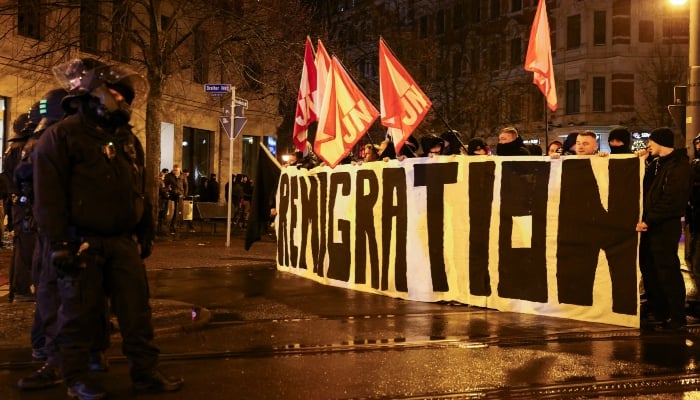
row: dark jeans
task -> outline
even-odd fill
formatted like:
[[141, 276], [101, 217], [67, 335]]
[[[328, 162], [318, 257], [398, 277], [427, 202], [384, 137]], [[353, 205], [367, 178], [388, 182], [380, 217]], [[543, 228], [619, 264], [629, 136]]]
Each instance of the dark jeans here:
[[[43, 347], [46, 351], [48, 356], [48, 363], [58, 367], [58, 348], [56, 340], [58, 325], [57, 326], [58, 311], [61, 303], [59, 295], [57, 273], [55, 268], [48, 264], [50, 257], [50, 247], [46, 238], [40, 235], [36, 244], [33, 270], [35, 278], [35, 287], [37, 288], [34, 320], [32, 330], [32, 342], [33, 348]], [[110, 344], [109, 315], [107, 298], [103, 298], [101, 316], [96, 318], [97, 324], [93, 327], [95, 334], [90, 346], [90, 352], [102, 352], [108, 349]]]
[[31, 208], [17, 204], [14, 204], [12, 208], [13, 212], [13, 223], [14, 229], [12, 263], [10, 274], [10, 292], [12, 297], [16, 294], [23, 295], [31, 295], [32, 275], [32, 261], [36, 239], [36, 231], [31, 213]]
[[144, 264], [139, 255], [136, 242], [129, 236], [86, 238], [86, 242], [90, 243], [90, 247], [85, 256], [87, 267], [76, 273], [63, 276], [58, 278], [58, 288], [62, 305], [58, 312], [58, 334], [56, 339], [61, 351], [61, 370], [66, 383], [70, 385], [85, 378], [88, 371], [88, 355], [95, 333], [94, 327], [99, 324], [100, 316], [106, 295], [109, 294], [113, 311], [117, 317], [122, 338], [122, 352], [128, 359], [132, 379], [149, 375], [157, 368], [159, 349], [153, 345], [153, 331], [151, 309], [149, 302], [149, 289]]
[[645, 291], [650, 310], [656, 318], [663, 321], [669, 319], [676, 321], [685, 321], [685, 286], [680, 267], [680, 261], [678, 255], [678, 247], [682, 229], [680, 218], [649, 225], [648, 231], [641, 234], [640, 245], [640, 267]]

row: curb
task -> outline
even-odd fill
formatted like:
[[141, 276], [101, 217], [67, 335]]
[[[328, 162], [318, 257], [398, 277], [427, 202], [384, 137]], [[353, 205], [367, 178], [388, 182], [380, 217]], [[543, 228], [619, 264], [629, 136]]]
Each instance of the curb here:
[[[161, 336], [170, 335], [195, 331], [203, 328], [212, 320], [211, 310], [192, 304], [174, 300], [156, 299], [151, 298], [150, 302], [152, 310], [152, 322], [156, 340]], [[30, 335], [35, 302], [8, 303], [5, 296], [0, 301], [0, 314], [4, 316], [0, 322], [0, 350], [30, 348]], [[118, 329], [117, 317], [111, 317], [110, 320], [114, 326], [110, 336], [111, 343], [121, 343], [122, 339]]]

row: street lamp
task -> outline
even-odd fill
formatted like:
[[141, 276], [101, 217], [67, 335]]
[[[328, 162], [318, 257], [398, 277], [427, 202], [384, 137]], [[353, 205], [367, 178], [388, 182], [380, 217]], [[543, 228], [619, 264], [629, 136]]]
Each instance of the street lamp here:
[[685, 141], [686, 147], [692, 157], [693, 139], [700, 131], [700, 39], [698, 35], [700, 32], [700, 3], [696, 0], [689, 1], [685, 0], [668, 0], [671, 5], [684, 5], [689, 3], [689, 45], [688, 58], [689, 62], [688, 71], [688, 87], [686, 108], [685, 133]]
[[697, 0], [690, 1], [689, 36], [689, 84], [688, 99], [686, 111], [686, 147], [690, 152], [693, 148], [693, 139], [700, 131], [700, 38], [697, 37], [700, 32], [700, 5]]

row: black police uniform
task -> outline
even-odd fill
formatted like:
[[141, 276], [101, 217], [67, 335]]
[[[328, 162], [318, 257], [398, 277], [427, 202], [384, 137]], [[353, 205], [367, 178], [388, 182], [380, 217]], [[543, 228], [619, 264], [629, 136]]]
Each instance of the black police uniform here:
[[87, 379], [89, 349], [95, 336], [94, 327], [99, 317], [104, 296], [109, 294], [113, 311], [117, 316], [123, 341], [121, 350], [129, 360], [131, 377], [135, 382], [153, 375], [157, 367], [159, 350], [152, 344], [153, 334], [147, 277], [142, 258], [148, 255], [153, 236], [149, 202], [145, 194], [144, 152], [140, 143], [127, 124], [111, 129], [99, 125], [97, 118], [79, 112], [49, 127], [39, 139], [34, 163], [35, 214], [41, 234], [46, 236], [54, 256], [64, 249], [70, 250], [66, 254], [77, 254], [82, 244], [82, 252], [73, 260], [52, 263], [49, 268], [57, 268], [61, 307], [58, 314], [58, 333], [56, 340], [61, 352], [61, 368], [65, 382], [70, 386]]
[[[11, 189], [13, 194], [10, 216], [14, 233], [13, 242], [12, 264], [10, 274], [10, 301], [19, 296], [33, 300], [31, 291], [32, 279], [31, 269], [33, 248], [36, 237], [36, 232], [27, 197], [25, 191], [12, 179]], [[22, 150], [28, 139], [29, 135], [23, 134], [22, 136], [12, 141], [5, 154], [3, 162], [3, 169], [12, 177], [21, 159]], [[34, 129], [35, 124], [27, 127], [29, 132]]]

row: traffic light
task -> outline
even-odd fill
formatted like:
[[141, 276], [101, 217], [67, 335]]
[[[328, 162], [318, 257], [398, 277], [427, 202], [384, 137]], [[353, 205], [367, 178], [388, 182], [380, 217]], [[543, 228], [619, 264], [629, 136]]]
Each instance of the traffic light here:
[[683, 138], [685, 137], [686, 131], [686, 112], [687, 94], [688, 86], [684, 85], [676, 85], [674, 88], [674, 104], [668, 106], [668, 110], [674, 123], [679, 127]]

